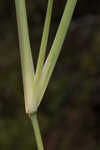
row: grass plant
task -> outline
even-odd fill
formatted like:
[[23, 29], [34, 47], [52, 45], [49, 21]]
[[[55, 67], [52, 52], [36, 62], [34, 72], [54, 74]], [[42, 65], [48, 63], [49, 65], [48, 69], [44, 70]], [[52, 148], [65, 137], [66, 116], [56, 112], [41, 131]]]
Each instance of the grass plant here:
[[46, 50], [48, 39], [48, 37], [50, 29], [50, 25], [52, 13], [53, 4], [53, 0], [48, 0], [48, 5], [46, 15], [43, 32], [40, 48], [37, 64], [36, 69], [35, 71], [31, 50], [28, 27], [27, 18], [26, 7], [25, 0], [15, 0], [16, 13], [17, 19], [18, 28], [19, 40], [20, 53], [21, 61], [22, 72], [23, 80], [24, 93], [25, 101], [25, 108], [26, 112], [29, 116], [32, 122], [33, 127], [37, 145], [38, 150], [44, 150], [38, 122], [37, 115], [37, 111], [40, 104], [43, 98], [43, 96], [48, 85], [51, 76], [58, 58], [66, 35], [70, 24], [71, 20], [77, 1], [78, 0], [67, 0], [65, 7], [59, 26], [55, 37], [48, 56], [47, 57], [45, 62], [44, 63]]

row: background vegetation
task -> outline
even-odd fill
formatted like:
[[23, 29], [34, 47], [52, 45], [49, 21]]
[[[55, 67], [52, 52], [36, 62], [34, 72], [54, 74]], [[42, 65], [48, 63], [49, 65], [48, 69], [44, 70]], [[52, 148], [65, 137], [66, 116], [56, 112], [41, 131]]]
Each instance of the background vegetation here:
[[[100, 150], [100, 8], [100, 1], [88, 0], [79, 0], [73, 19], [60, 56], [51, 80], [39, 110], [39, 117], [40, 125], [43, 136], [45, 148], [47, 150], [95, 150]], [[19, 53], [17, 31], [16, 18], [14, 3], [15, 2], [11, 0], [7, 1], [5, 0], [1, 0], [0, 3], [0, 149], [3, 150], [28, 150], [26, 149], [32, 150], [36, 148], [32, 130], [31, 124], [28, 118], [25, 114], [24, 107], [23, 91], [21, 73]], [[36, 63], [41, 37], [47, 4], [47, 0], [27, 0], [27, 6], [29, 26], [31, 42], [33, 53], [35, 63]], [[54, 5], [52, 22], [49, 41], [48, 46], [48, 51], [51, 44], [54, 36], [56, 32], [59, 22], [66, 0], [55, 0]]]

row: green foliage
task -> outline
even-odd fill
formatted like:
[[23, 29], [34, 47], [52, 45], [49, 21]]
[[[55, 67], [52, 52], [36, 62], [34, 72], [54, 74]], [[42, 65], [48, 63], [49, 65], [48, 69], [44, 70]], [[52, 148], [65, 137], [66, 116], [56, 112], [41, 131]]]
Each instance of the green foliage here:
[[17, 17], [18, 29], [19, 37], [21, 62], [23, 78], [24, 91], [25, 103], [26, 113], [30, 116], [32, 123], [35, 135], [36, 140], [37, 142], [37, 146], [39, 150], [44, 150], [41, 137], [38, 123], [36, 115], [37, 110], [42, 99], [45, 91], [46, 89], [55, 65], [61, 49], [71, 20], [76, 4], [77, 0], [68, 0], [66, 3], [66, 4], [62, 18], [59, 26], [53, 43], [48, 57], [47, 58], [45, 64], [43, 65], [45, 57], [45, 53], [47, 45], [50, 24], [52, 11], [53, 1], [54, 0], [49, 0], [48, 3], [48, 5], [46, 17], [44, 28], [40, 50], [37, 66], [36, 71], [36, 73], [35, 73], [33, 64], [29, 38], [28, 28], [27, 21], [27, 16], [26, 11], [25, 0], [15, 0], [16, 11]]
[[[86, 149], [91, 150], [91, 144], [93, 149], [99, 149], [99, 129], [96, 128], [99, 124], [98, 121], [95, 125], [98, 113], [94, 118], [94, 110], [92, 109], [97, 101], [99, 101], [99, 71], [100, 65], [99, 52], [99, 34], [100, 28], [98, 22], [98, 28], [94, 25], [92, 27], [90, 17], [86, 16], [86, 21], [88, 17], [88, 22], [85, 22], [84, 17], [82, 23], [79, 19], [75, 20], [75, 24], [72, 24], [71, 33], [68, 41], [66, 40], [62, 54], [58, 63], [52, 79], [50, 83], [40, 108], [39, 119], [41, 123], [41, 131], [43, 131], [47, 146], [54, 141], [53, 144], [56, 145], [57, 143], [57, 149], [62, 149], [66, 150], [66, 146], [69, 150], [74, 149]], [[1, 134], [0, 135], [0, 150], [23, 149], [36, 149], [35, 144], [31, 130], [31, 126], [24, 115], [23, 100], [23, 96], [21, 80], [19, 70], [20, 66], [18, 60], [18, 50], [16, 45], [17, 41], [15, 31], [12, 36], [13, 29], [15, 30], [16, 26], [13, 25], [11, 21], [7, 20], [8, 16], [8, 13], [4, 13], [7, 15], [6, 21], [3, 22], [1, 17], [0, 32], [1, 32], [0, 47], [1, 51], [0, 60], [0, 68], [1, 72], [0, 75], [1, 79], [0, 84], [0, 121], [1, 126], [0, 127]], [[41, 24], [41, 19], [38, 23], [39, 25], [37, 28], [37, 23], [34, 17], [35, 26], [31, 21], [31, 35], [35, 37], [32, 40], [32, 44], [33, 48], [37, 48], [40, 42]], [[39, 2], [44, 4], [44, 1], [38, 1], [38, 3], [34, 0], [33, 4], [37, 4], [33, 7], [37, 8], [32, 14], [34, 16], [40, 16], [38, 19], [42, 18], [40, 9], [43, 9], [37, 7]], [[54, 132], [59, 138], [58, 142], [54, 139]], [[96, 19], [92, 20], [95, 25], [98, 20], [98, 16]], [[88, 35], [90, 37], [90, 41], [86, 43]], [[80, 117], [76, 121], [75, 118], [80, 115]], [[39, 32], [37, 36], [36, 34], [35, 29]], [[85, 62], [85, 58], [89, 58], [89, 60]], [[56, 21], [52, 23], [55, 27]], [[84, 35], [83, 30], [88, 34]], [[54, 33], [56, 29], [52, 29]], [[75, 135], [74, 130], [77, 131]], [[88, 8], [88, 4], [87, 6], [84, 8]], [[78, 143], [80, 143], [80, 148], [78, 144]], [[84, 27], [84, 23], [86, 24]], [[80, 109], [80, 111], [76, 110]], [[86, 114], [86, 116], [83, 115]]]

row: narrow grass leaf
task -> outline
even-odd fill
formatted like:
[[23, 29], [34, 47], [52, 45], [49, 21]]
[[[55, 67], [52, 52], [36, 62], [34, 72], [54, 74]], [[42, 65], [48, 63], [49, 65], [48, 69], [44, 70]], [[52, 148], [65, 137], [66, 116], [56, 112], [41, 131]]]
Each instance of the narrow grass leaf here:
[[66, 35], [68, 30], [69, 25], [71, 21], [72, 16], [76, 5], [77, 0], [67, 0], [67, 1], [64, 11], [59, 27], [56, 34], [55, 39], [52, 46], [50, 51], [49, 56], [48, 56], [43, 68], [41, 75], [40, 81], [38, 86], [39, 92], [38, 105], [39, 105], [46, 89], [52, 73], [58, 57], [64, 41]]
[[27, 21], [26, 8], [25, 4], [25, 0], [15, 0], [16, 13], [17, 19], [18, 28], [19, 38], [20, 54], [21, 59], [21, 63], [23, 79], [24, 89], [25, 103], [26, 113], [30, 113], [33, 109], [32, 107], [33, 95], [33, 89], [34, 73], [34, 66], [33, 66], [31, 50], [30, 45], [29, 34]]
[[44, 27], [43, 32], [41, 43], [39, 54], [37, 65], [36, 72], [35, 81], [37, 81], [39, 79], [42, 69], [45, 57], [46, 50], [48, 39], [48, 38], [50, 27], [51, 18], [52, 14], [53, 0], [48, 0], [48, 5], [46, 15]]

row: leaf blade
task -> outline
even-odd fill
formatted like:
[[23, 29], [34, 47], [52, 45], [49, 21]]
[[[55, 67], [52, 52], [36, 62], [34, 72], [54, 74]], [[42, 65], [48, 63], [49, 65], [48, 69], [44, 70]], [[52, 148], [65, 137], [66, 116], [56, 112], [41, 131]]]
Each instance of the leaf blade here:
[[29, 35], [27, 19], [26, 11], [25, 0], [15, 0], [16, 14], [18, 27], [19, 41], [20, 52], [21, 62], [22, 73], [23, 79], [24, 93], [25, 99], [25, 103], [26, 113], [31, 113], [29, 112], [33, 109], [31, 105], [31, 104], [33, 100], [33, 88], [34, 74], [35, 76], [34, 69], [34, 64], [33, 64], [31, 51], [30, 44]]
[[39, 54], [37, 65], [36, 72], [35, 80], [37, 81], [39, 79], [42, 69], [45, 57], [46, 50], [48, 39], [50, 27], [51, 18], [52, 14], [53, 0], [48, 0], [48, 5], [46, 15], [44, 27], [43, 32], [41, 43]]
[[55, 39], [52, 46], [49, 54], [44, 65], [41, 75], [39, 86], [40, 90], [39, 88], [40, 92], [38, 104], [39, 105], [46, 89], [52, 73], [54, 68], [59, 55], [64, 41], [66, 35], [68, 30], [69, 25], [71, 21], [72, 16], [77, 2], [77, 0], [68, 0], [66, 4], [62, 18], [58, 29], [57, 32]]

